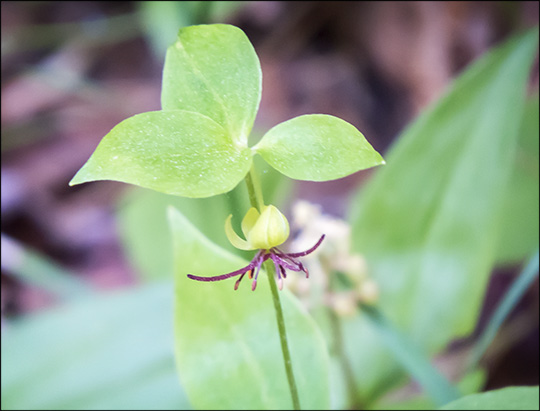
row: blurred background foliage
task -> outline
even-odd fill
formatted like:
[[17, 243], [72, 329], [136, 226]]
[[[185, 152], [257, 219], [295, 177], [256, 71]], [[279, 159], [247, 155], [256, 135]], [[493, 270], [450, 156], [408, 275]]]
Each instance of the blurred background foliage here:
[[[438, 244], [430, 228], [415, 225], [414, 221], [437, 221], [428, 205], [435, 201], [458, 213], [450, 220], [440, 220], [445, 228], [459, 222], [463, 198], [479, 210], [468, 234], [458, 233], [459, 250], [475, 249], [478, 256], [461, 275], [484, 272], [468, 302], [481, 311], [477, 322], [453, 324], [458, 332], [431, 336], [423, 314], [399, 317], [400, 307], [408, 307], [403, 291], [381, 293], [389, 317], [405, 328], [410, 327], [431, 352], [438, 352], [435, 363], [444, 374], [454, 380], [462, 376], [464, 359], [473, 341], [477, 338], [522, 267], [538, 245], [538, 59], [533, 66], [523, 118], [514, 119], [520, 128], [515, 155], [508, 157], [507, 178], [484, 152], [493, 139], [486, 133], [475, 146], [465, 134], [469, 113], [491, 119], [481, 106], [465, 107], [459, 122], [427, 130], [416, 144], [426, 156], [408, 156], [405, 143], [392, 145], [413, 119], [427, 111], [468, 64], [515, 34], [538, 23], [538, 2], [34, 2], [2, 2], [2, 107], [2, 185], [2, 408], [109, 408], [170, 409], [190, 407], [174, 369], [172, 339], [172, 242], [165, 214], [168, 204], [176, 207], [209, 239], [233, 252], [223, 233], [223, 221], [230, 212], [244, 213], [247, 202], [243, 185], [225, 195], [197, 200], [174, 197], [113, 182], [92, 183], [70, 188], [67, 183], [108, 131], [127, 116], [160, 108], [161, 73], [165, 51], [182, 25], [222, 22], [237, 25], [246, 32], [260, 57], [263, 74], [263, 97], [252, 137], [254, 141], [275, 124], [301, 114], [324, 113], [341, 117], [358, 127], [389, 164], [386, 169], [365, 171], [333, 182], [294, 182], [259, 164], [266, 199], [290, 213], [295, 200], [304, 199], [320, 205], [325, 214], [350, 220], [354, 250], [367, 256], [377, 281], [397, 275], [380, 255], [390, 249], [402, 251], [404, 259], [427, 244]], [[459, 383], [466, 392], [512, 385], [538, 385], [538, 282], [537, 278], [510, 314], [484, 358], [482, 376], [470, 374]], [[419, 389], [394, 369], [369, 386], [366, 370], [356, 370], [359, 389], [373, 407], [389, 407], [407, 399], [409, 406], [430, 407], [431, 403], [418, 395]], [[483, 182], [472, 178], [475, 168], [422, 185], [426, 167], [440, 170], [469, 156], [476, 157], [491, 178]], [[374, 338], [361, 316], [342, 323], [349, 340]], [[499, 180], [508, 187], [500, 206], [500, 219], [487, 215], [496, 196], [485, 187]], [[383, 205], [393, 198], [389, 186], [407, 201], [392, 221], [387, 219]], [[436, 310], [438, 300], [450, 297], [412, 286], [408, 290], [431, 298], [427, 310]], [[358, 353], [353, 343], [348, 349], [353, 366], [370, 352]], [[373, 356], [374, 366], [387, 360]], [[430, 271], [429, 260], [420, 268]], [[347, 406], [334, 399], [334, 407]]]

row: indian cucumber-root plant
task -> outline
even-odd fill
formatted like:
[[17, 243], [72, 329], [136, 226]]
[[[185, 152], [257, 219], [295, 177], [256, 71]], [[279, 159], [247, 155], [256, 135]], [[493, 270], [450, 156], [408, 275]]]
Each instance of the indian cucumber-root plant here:
[[[518, 133], [525, 107], [524, 91], [537, 43], [537, 27], [486, 54], [461, 75], [444, 96], [409, 127], [385, 155], [389, 164], [379, 169], [351, 203], [347, 262], [358, 264], [361, 253], [369, 265], [370, 289], [359, 290], [360, 281], [329, 251], [336, 236], [315, 218], [305, 218], [300, 235], [310, 239], [286, 249], [284, 245], [291, 231], [287, 217], [274, 205], [265, 202], [268, 191], [254, 166], [256, 155], [287, 178], [326, 182], [385, 162], [354, 126], [338, 118], [323, 114], [302, 115], [274, 126], [253, 147], [247, 144], [261, 98], [261, 70], [255, 50], [243, 32], [234, 26], [218, 24], [181, 28], [176, 42], [168, 48], [163, 74], [162, 110], [138, 114], [121, 122], [109, 132], [69, 184], [100, 180], [116, 180], [183, 197], [202, 198], [227, 193], [244, 180], [250, 202], [218, 225], [235, 248], [254, 252], [249, 262], [214, 244], [180, 212], [170, 206], [168, 213], [175, 258], [174, 322], [176, 367], [191, 406], [202, 409], [248, 409], [407, 408], [409, 404], [374, 403], [409, 374], [422, 389], [422, 394], [413, 398], [411, 407], [457, 409], [489, 408], [494, 404], [508, 408], [538, 404], [538, 388], [519, 387], [481, 394], [483, 370], [477, 365], [491, 337], [483, 338], [455, 387], [431, 365], [427, 356], [441, 353], [451, 340], [472, 334], [491, 268], [501, 261], [499, 250], [511, 250], [514, 258], [525, 258], [538, 243], [524, 242], [520, 249], [509, 247], [509, 236], [498, 232], [506, 200], [505, 182], [512, 178], [517, 142], [532, 136], [530, 132]], [[326, 287], [334, 290], [333, 311], [322, 305], [307, 313], [295, 296], [282, 285], [300, 280], [314, 284], [317, 271], [326, 274]], [[538, 270], [538, 255], [523, 270], [527, 279]], [[523, 291], [522, 285], [507, 294], [513, 304]], [[488, 332], [493, 336], [505, 316], [500, 314]], [[338, 311], [352, 313], [350, 322], [336, 317]], [[232, 223], [240, 222], [241, 236], [233, 229]], [[353, 303], [341, 304], [346, 296], [353, 296]]]
[[[266, 338], [272, 352], [279, 343], [282, 353], [284, 369], [265, 376], [264, 368], [244, 370], [243, 360], [237, 359], [238, 377], [248, 381], [255, 379], [278, 379], [267, 384], [268, 392], [253, 392], [252, 395], [272, 398], [266, 406], [281, 408], [290, 406], [292, 400], [293, 408], [321, 406], [317, 396], [327, 397], [328, 389], [322, 386], [319, 395], [308, 395], [309, 370], [293, 369], [294, 360], [289, 345], [285, 316], [273, 276], [280, 288], [289, 271], [310, 275], [299, 258], [314, 251], [324, 239], [324, 232], [314, 247], [294, 253], [286, 253], [277, 248], [289, 237], [289, 225], [285, 216], [274, 206], [265, 204], [258, 176], [253, 164], [253, 156], [257, 154], [278, 171], [293, 179], [319, 181], [337, 179], [366, 168], [384, 164], [384, 160], [354, 126], [334, 116], [318, 114], [300, 116], [279, 124], [266, 133], [254, 147], [248, 147], [248, 140], [260, 102], [262, 78], [260, 64], [252, 44], [241, 30], [231, 25], [218, 24], [186, 27], [180, 30], [177, 41], [168, 49], [163, 73], [162, 110], [138, 114], [125, 120], [116, 126], [105, 136], [89, 159], [71, 181], [69, 185], [98, 180], [115, 180], [133, 184], [170, 194], [195, 198], [212, 196], [228, 192], [244, 179], [252, 206], [241, 222], [245, 240], [235, 234], [228, 218], [225, 227], [227, 235], [233, 245], [244, 250], [258, 250], [250, 264], [223, 275], [224, 267], [210, 274], [202, 267], [187, 275], [191, 280], [214, 281], [240, 275], [234, 286], [235, 291], [246, 273], [251, 280], [254, 292], [263, 263], [267, 273], [278, 327], [264, 320], [270, 300], [264, 295], [251, 297], [249, 312], [265, 311], [252, 320], [261, 323], [256, 331]], [[211, 346], [214, 330], [207, 328], [204, 314], [193, 307], [189, 314], [200, 317], [199, 327], [177, 340], [177, 358], [180, 376], [187, 368], [206, 366], [192, 362], [193, 354], [186, 356], [182, 347], [192, 345], [187, 339], [201, 342], [201, 348]], [[246, 350], [232, 338], [230, 348], [218, 351], [215, 346], [203, 353], [219, 373], [222, 356], [237, 357], [231, 352]], [[213, 315], [222, 316], [222, 320], [242, 323], [244, 317], [235, 314], [233, 307], [225, 305], [217, 306], [215, 296], [203, 302], [215, 308]], [[198, 396], [197, 392], [204, 392], [211, 408], [213, 386], [203, 386], [185, 377], [183, 383], [191, 399]], [[316, 333], [314, 326], [295, 308], [297, 319], [286, 321], [294, 327], [306, 326]], [[204, 300], [211, 284], [198, 284], [188, 286]], [[325, 347], [318, 347], [314, 363], [315, 367], [324, 366]], [[181, 295], [185, 287], [182, 283], [177, 290], [178, 306], [182, 306]], [[193, 259], [212, 260], [212, 255], [198, 255], [194, 252]], [[305, 352], [311, 352], [314, 342], [305, 340]], [[190, 265], [184, 261], [178, 261], [179, 271]], [[181, 318], [176, 318], [178, 329], [182, 329]], [[239, 300], [249, 298], [244, 295], [236, 295]], [[308, 323], [294, 325], [293, 320]], [[275, 333], [279, 336], [279, 341], [270, 336]], [[171, 210], [171, 220], [178, 218]], [[285, 379], [288, 393], [283, 391]], [[285, 371], [286, 379], [279, 377]]]

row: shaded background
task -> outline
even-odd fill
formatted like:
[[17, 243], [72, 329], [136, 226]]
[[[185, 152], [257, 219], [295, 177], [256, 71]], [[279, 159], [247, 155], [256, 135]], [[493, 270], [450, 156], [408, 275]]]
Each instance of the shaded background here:
[[[139, 281], [119, 238], [115, 207], [132, 188], [119, 182], [101, 182], [69, 187], [67, 183], [88, 158], [101, 139], [113, 126], [131, 115], [160, 108], [161, 74], [166, 47], [174, 41], [179, 26], [223, 21], [241, 27], [253, 43], [261, 62], [263, 75], [263, 97], [255, 125], [254, 139], [279, 122], [302, 114], [323, 113], [338, 116], [357, 126], [382, 155], [403, 129], [424, 108], [439, 97], [451, 80], [470, 62], [511, 35], [538, 22], [538, 2], [329, 2], [2, 2], [2, 140], [2, 293], [1, 298], [2, 322], [54, 305], [55, 297], [13, 271], [15, 254], [3, 246], [11, 238], [26, 250], [34, 251], [100, 290], [124, 287]], [[538, 385], [538, 279], [513, 314], [516, 337], [496, 342], [502, 348], [489, 361], [487, 390], [508, 385]], [[371, 173], [367, 171], [342, 179], [323, 183], [296, 182], [292, 200], [302, 198], [321, 204], [327, 213], [343, 217], [349, 197]], [[506, 290], [519, 266], [508, 266], [495, 271], [485, 300], [480, 328]], [[538, 91], [537, 62], [529, 90]], [[529, 320], [519, 329], [520, 318]]]

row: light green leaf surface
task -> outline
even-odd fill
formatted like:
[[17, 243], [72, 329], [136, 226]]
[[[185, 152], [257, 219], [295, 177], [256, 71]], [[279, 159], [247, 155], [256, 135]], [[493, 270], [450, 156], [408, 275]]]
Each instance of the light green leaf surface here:
[[351, 124], [334, 116], [319, 114], [313, 114], [296, 117], [279, 124], [266, 133], [254, 149], [258, 153], [273, 167], [290, 178], [301, 180], [324, 181], [342, 178], [357, 171], [385, 163], [383, 159], [373, 148], [361, 133]]
[[259, 60], [251, 43], [241, 29], [230, 25], [216, 24], [192, 26], [180, 29], [177, 41], [168, 48], [163, 74], [162, 99], [162, 110], [182, 109], [201, 113], [211, 118], [222, 126], [239, 146], [246, 147], [248, 135], [251, 130], [258, 108], [261, 96], [262, 78]]
[[206, 197], [230, 191], [243, 179], [251, 165], [251, 151], [247, 148], [240, 149], [234, 145], [224, 129], [208, 117], [194, 112], [176, 110], [147, 112], [126, 119], [113, 128], [102, 140], [90, 158], [71, 181], [69, 185], [98, 180], [115, 180], [137, 185], [166, 193], [189, 197]]
[[539, 410], [539, 386], [535, 387], [511, 387], [465, 396], [438, 409], [445, 410]]
[[[462, 75], [444, 97], [409, 127], [386, 156], [387, 165], [380, 169], [352, 204], [353, 244], [355, 250], [365, 255], [371, 274], [381, 287], [380, 306], [387, 317], [421, 346], [432, 352], [442, 349], [452, 338], [468, 335], [475, 324], [491, 268], [494, 264], [502, 199], [510, 171], [525, 100], [524, 93], [532, 60], [536, 51], [537, 31], [531, 31], [490, 52]], [[359, 317], [355, 329], [348, 329], [362, 341], [361, 345], [349, 343], [349, 351], [356, 368], [378, 370], [369, 375], [357, 374], [359, 388], [368, 396], [380, 392], [389, 373], [396, 370], [396, 364], [381, 347], [379, 339], [367, 330], [369, 326]]]
[[168, 282], [114, 293], [94, 298], [85, 298], [79, 302], [60, 306], [51, 310], [24, 318], [15, 323], [4, 324], [2, 331], [1, 371], [2, 409], [189, 409], [190, 405], [178, 381], [174, 366], [172, 321], [173, 299], [172, 284]]
[[[180, 378], [193, 407], [204, 409], [290, 409], [292, 404], [283, 362], [275, 315], [267, 279], [261, 273], [256, 291], [252, 292], [248, 282], [241, 283], [238, 291], [232, 290], [236, 278], [217, 282], [198, 282], [187, 278], [188, 273], [206, 276], [222, 274], [246, 265], [246, 261], [232, 255], [209, 241], [179, 212], [170, 207], [169, 218], [174, 240], [176, 272], [175, 326], [176, 356]], [[283, 306], [294, 370], [302, 407], [306, 409], [327, 409], [329, 405], [328, 355], [322, 335], [311, 318], [302, 309], [295, 298], [283, 290], [280, 294]]]
[[519, 134], [518, 146], [514, 158], [514, 164], [504, 201], [501, 232], [497, 254], [498, 264], [518, 263], [528, 256], [538, 246], [539, 232], [539, 216], [540, 212], [539, 195], [539, 97], [537, 93], [527, 102]]

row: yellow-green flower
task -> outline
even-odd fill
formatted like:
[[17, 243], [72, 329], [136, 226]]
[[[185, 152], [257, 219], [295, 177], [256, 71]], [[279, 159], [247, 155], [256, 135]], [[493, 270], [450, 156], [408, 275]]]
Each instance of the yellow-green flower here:
[[286, 241], [289, 235], [289, 224], [285, 216], [273, 205], [263, 206], [262, 214], [253, 207], [249, 209], [242, 221], [241, 226], [245, 239], [238, 236], [234, 231], [231, 224], [232, 214], [227, 218], [225, 224], [225, 232], [230, 242], [237, 248], [244, 250], [259, 250], [253, 259], [247, 266], [233, 272], [212, 277], [202, 277], [188, 274], [188, 278], [200, 281], [217, 281], [226, 279], [237, 275], [241, 275], [235, 284], [234, 289], [237, 290], [240, 282], [246, 273], [252, 281], [252, 291], [256, 288], [258, 275], [263, 262], [270, 259], [274, 262], [279, 289], [283, 288], [283, 278], [286, 278], [286, 269], [294, 271], [303, 271], [308, 278], [309, 273], [301, 262], [296, 259], [309, 254], [319, 247], [325, 236], [323, 235], [313, 247], [303, 252], [295, 253], [284, 253], [276, 247]]
[[263, 206], [262, 214], [254, 207], [250, 208], [242, 221], [241, 225], [242, 231], [246, 239], [240, 238], [234, 231], [231, 224], [232, 214], [227, 218], [225, 224], [225, 231], [228, 239], [234, 247], [244, 250], [265, 249], [267, 250], [282, 244], [286, 241], [289, 235], [289, 223], [285, 216], [273, 205]]

